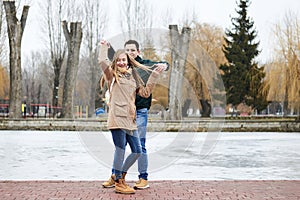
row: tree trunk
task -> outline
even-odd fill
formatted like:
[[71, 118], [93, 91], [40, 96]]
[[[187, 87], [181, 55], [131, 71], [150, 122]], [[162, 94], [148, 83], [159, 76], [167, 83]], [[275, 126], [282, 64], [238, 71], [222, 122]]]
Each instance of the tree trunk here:
[[91, 74], [90, 76], [91, 80], [90, 93], [88, 113], [89, 117], [91, 117], [95, 112], [95, 104], [96, 92], [97, 84], [99, 84], [99, 81], [96, 79], [100, 76], [98, 76], [98, 71], [96, 67], [94, 66], [98, 66], [97, 65], [95, 61], [98, 59], [94, 59], [94, 61], [91, 65], [90, 70], [91, 68]]
[[15, 1], [9, 1], [5, 0], [3, 1], [6, 14], [7, 26], [9, 40], [10, 56], [9, 54], [10, 64], [10, 94], [9, 117], [12, 118], [21, 118], [22, 116], [21, 110], [22, 92], [22, 87], [21, 82], [22, 82], [21, 59], [21, 42], [29, 10], [29, 6], [24, 6], [20, 22], [16, 16], [16, 10]]
[[208, 101], [209, 100], [201, 99], [200, 98], [200, 102], [202, 109], [201, 116], [204, 117], [210, 117], [211, 111], [211, 106]]
[[[52, 100], [52, 104], [54, 107], [58, 107], [58, 95], [59, 97], [58, 93], [59, 85], [60, 71], [62, 64], [62, 62], [61, 62], [59, 63], [57, 64], [59, 65], [54, 66], [54, 74], [53, 91]], [[56, 112], [56, 111], [54, 111], [53, 113], [55, 116]]]
[[70, 25], [70, 32], [68, 29], [66, 20], [62, 22], [63, 30], [67, 42], [68, 50], [68, 54], [66, 72], [64, 82], [63, 102], [62, 109], [62, 117], [65, 118], [73, 118], [73, 95], [76, 84], [75, 80], [76, 80], [78, 68], [79, 61], [80, 47], [82, 39], [82, 29], [81, 22], [71, 22]]
[[177, 25], [169, 25], [170, 32], [171, 44], [171, 51], [172, 65], [170, 77], [169, 100], [169, 114], [168, 118], [171, 120], [178, 120], [182, 118], [182, 89], [184, 72], [189, 46], [190, 37], [191, 29], [187, 27], [183, 27], [181, 36], [179, 33]]

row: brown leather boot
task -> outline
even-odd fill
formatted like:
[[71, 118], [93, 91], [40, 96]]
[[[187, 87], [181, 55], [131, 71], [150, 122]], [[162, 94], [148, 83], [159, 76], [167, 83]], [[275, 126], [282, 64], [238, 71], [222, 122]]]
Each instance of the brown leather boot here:
[[135, 192], [135, 190], [134, 189], [130, 187], [126, 184], [124, 179], [119, 179], [119, 180], [115, 182], [115, 191], [116, 193], [127, 194], [134, 194]]
[[101, 185], [105, 188], [111, 188], [115, 186], [115, 176], [116, 175], [112, 174], [108, 181], [105, 182]]

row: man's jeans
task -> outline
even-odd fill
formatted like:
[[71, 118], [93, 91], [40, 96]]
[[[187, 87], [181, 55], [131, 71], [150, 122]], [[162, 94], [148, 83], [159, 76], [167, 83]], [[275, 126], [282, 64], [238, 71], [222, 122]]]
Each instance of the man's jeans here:
[[142, 178], [146, 180], [148, 179], [148, 175], [147, 171], [148, 167], [148, 157], [146, 147], [145, 145], [146, 141], [146, 136], [148, 117], [148, 110], [147, 108], [137, 109], [137, 117], [136, 119], [140, 141], [142, 148], [142, 153], [140, 157], [138, 159], [138, 166], [139, 178]]
[[[113, 164], [113, 172], [116, 176], [116, 180], [122, 178], [122, 174], [123, 172], [127, 172], [130, 167], [134, 164], [141, 154], [141, 146], [137, 130], [131, 131], [129, 131], [121, 129], [111, 129], [112, 136], [115, 147], [114, 159]], [[131, 154], [129, 154], [124, 163], [124, 159], [125, 153], [126, 143], [128, 143], [131, 149]]]

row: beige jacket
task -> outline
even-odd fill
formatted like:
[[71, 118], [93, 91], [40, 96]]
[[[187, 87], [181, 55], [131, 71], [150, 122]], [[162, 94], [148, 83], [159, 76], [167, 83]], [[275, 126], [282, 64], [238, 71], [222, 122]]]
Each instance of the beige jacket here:
[[[125, 77], [119, 77], [118, 82], [114, 80], [110, 96], [110, 100], [108, 118], [108, 129], [118, 129], [135, 130], [137, 129], [136, 120], [136, 108], [135, 103], [136, 93], [144, 98], [149, 97], [155, 85], [155, 83], [158, 77], [158, 73], [152, 72], [145, 87], [143, 86], [137, 88], [137, 84], [133, 76]], [[107, 55], [107, 48], [103, 47], [100, 50], [99, 62], [100, 66], [103, 71], [105, 75], [106, 80], [110, 87], [113, 77], [113, 75], [110, 68], [105, 55]], [[106, 53], [104, 52], [106, 48]]]

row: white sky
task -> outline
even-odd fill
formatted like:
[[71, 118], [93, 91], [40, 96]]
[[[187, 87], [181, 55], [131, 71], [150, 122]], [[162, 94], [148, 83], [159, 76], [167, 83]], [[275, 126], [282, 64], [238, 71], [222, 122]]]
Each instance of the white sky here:
[[[188, 12], [192, 13], [193, 8], [196, 12], [199, 23], [206, 23], [219, 26], [225, 30], [225, 28], [232, 28], [230, 16], [237, 16], [235, 9], [237, 8], [236, 0], [146, 0], [153, 6], [155, 18], [156, 17], [160, 18], [165, 11], [169, 9], [173, 10], [174, 12], [173, 18], [171, 23], [179, 25], [182, 20], [184, 15]], [[258, 33], [258, 38], [260, 41], [260, 48], [262, 52], [259, 57], [259, 61], [264, 62], [270, 60], [270, 53], [272, 50], [272, 29], [274, 25], [282, 20], [287, 12], [291, 11], [295, 13], [300, 17], [300, 0], [252, 0], [249, 10], [248, 15], [254, 20], [254, 24]], [[38, 24], [38, 20], [34, 13], [38, 12], [38, 5], [35, 3], [31, 3], [27, 23], [22, 41], [22, 51], [26, 54], [33, 50], [35, 51], [43, 47], [37, 30]], [[109, 38], [111, 32], [111, 37], [122, 32], [119, 26], [119, 16], [114, 16], [114, 18], [110, 21], [106, 31], [106, 38]], [[115, 13], [119, 15], [115, 8], [118, 6], [120, 0], [110, 0], [106, 2], [109, 4], [109, 14], [111, 15]], [[154, 24], [154, 28], [167, 28], [169, 27], [164, 27], [160, 24]]]

